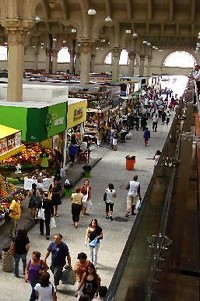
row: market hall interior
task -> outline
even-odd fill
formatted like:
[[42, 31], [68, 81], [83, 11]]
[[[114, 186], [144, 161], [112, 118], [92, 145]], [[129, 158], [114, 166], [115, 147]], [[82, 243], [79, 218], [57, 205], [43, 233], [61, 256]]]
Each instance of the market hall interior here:
[[[19, 152], [24, 146], [20, 143], [20, 138], [27, 143], [38, 143], [45, 140], [45, 148], [57, 148], [63, 151], [65, 164], [68, 162], [66, 143], [63, 148], [63, 142], [74, 133], [71, 129], [80, 125], [79, 129], [81, 137], [85, 134], [95, 141], [96, 129], [95, 123], [99, 125], [102, 117], [108, 117], [108, 112], [114, 114], [112, 110], [112, 101], [116, 100], [117, 105], [122, 106], [123, 102], [118, 100], [121, 92], [120, 79], [121, 75], [128, 77], [130, 84], [130, 93], [134, 92], [138, 76], [148, 82], [148, 78], [154, 76], [155, 81], [161, 74], [180, 75], [188, 75], [191, 71], [191, 66], [183, 68], [165, 66], [164, 62], [168, 55], [175, 51], [186, 51], [192, 55], [195, 63], [199, 64], [199, 48], [198, 41], [200, 5], [197, 1], [147, 1], [143, 0], [139, 2], [122, 0], [104, 1], [97, 0], [91, 1], [80, 0], [44, 1], [5, 1], [0, 1], [1, 45], [8, 49], [8, 56], [0, 61], [2, 83], [0, 87], [0, 106], [2, 125], [10, 128], [17, 132], [9, 132], [9, 145], [3, 146], [6, 150], [6, 156], [2, 159], [7, 159], [15, 152]], [[59, 51], [67, 47], [69, 51], [70, 62], [59, 63], [58, 59]], [[127, 49], [128, 59], [126, 64], [120, 65], [120, 55], [123, 49]], [[112, 52], [112, 64], [105, 64], [105, 57]], [[119, 151], [112, 153], [108, 161], [109, 165], [115, 155], [119, 159]], [[123, 148], [123, 158], [130, 150]], [[108, 83], [109, 88], [99, 85], [99, 83]], [[150, 176], [144, 185], [149, 186]], [[88, 153], [83, 158], [87, 164]], [[85, 121], [88, 126], [86, 133], [84, 126]], [[100, 190], [97, 199], [102, 199]], [[92, 116], [96, 113], [95, 122]], [[91, 157], [96, 152], [92, 150]], [[70, 94], [72, 99], [67, 99]], [[97, 149], [98, 153], [103, 149]], [[32, 157], [37, 156], [33, 152]], [[86, 109], [90, 103], [91, 107]], [[30, 181], [28, 177], [27, 186]]]

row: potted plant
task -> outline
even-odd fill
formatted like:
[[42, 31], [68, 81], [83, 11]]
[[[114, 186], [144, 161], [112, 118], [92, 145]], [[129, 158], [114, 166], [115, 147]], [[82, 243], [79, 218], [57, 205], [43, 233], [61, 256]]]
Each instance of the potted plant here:
[[71, 181], [67, 179], [66, 178], [64, 185], [64, 192], [65, 196], [70, 196], [72, 193], [72, 188], [73, 186]]
[[84, 176], [88, 178], [89, 176], [90, 178], [91, 166], [89, 165], [85, 165], [81, 168], [84, 170]]

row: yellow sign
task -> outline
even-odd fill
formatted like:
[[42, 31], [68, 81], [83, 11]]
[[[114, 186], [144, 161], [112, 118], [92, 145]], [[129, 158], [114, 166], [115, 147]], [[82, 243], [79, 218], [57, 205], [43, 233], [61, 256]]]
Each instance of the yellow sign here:
[[86, 114], [87, 104], [87, 100], [84, 100], [79, 102], [68, 104], [68, 108], [67, 123], [67, 129], [73, 128], [75, 126], [81, 123], [86, 121]]

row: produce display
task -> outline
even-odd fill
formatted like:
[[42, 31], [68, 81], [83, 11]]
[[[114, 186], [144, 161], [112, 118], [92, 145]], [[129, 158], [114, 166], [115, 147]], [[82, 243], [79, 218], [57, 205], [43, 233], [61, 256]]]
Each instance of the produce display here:
[[[42, 153], [42, 145], [36, 144], [37, 145], [33, 144], [30, 145], [26, 145], [26, 149], [25, 149], [20, 153], [2, 161], [0, 165], [0, 169], [3, 170], [10, 170], [15, 171], [16, 169], [16, 167], [19, 163], [21, 166], [21, 170], [28, 170], [33, 169], [40, 166], [41, 162], [40, 154]], [[49, 149], [45, 149], [45, 152], [51, 155], [52, 151]]]

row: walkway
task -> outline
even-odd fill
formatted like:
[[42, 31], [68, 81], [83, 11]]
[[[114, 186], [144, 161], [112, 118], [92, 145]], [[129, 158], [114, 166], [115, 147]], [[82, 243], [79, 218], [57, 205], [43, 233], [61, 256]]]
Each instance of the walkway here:
[[[143, 140], [143, 131], [132, 131], [132, 139], [123, 144], [119, 144], [118, 151], [114, 152], [106, 146], [98, 148], [94, 146], [91, 153], [92, 160], [103, 157], [92, 170], [90, 181], [92, 189], [92, 195], [93, 207], [90, 212], [90, 215], [81, 220], [79, 229], [75, 229], [71, 223], [71, 202], [69, 198], [64, 198], [63, 203], [60, 209], [60, 215], [57, 219], [57, 228], [52, 231], [52, 238], [54, 233], [58, 232], [62, 233], [69, 247], [73, 266], [80, 251], [85, 252], [89, 255], [88, 247], [84, 246], [84, 237], [86, 228], [92, 218], [97, 218], [103, 229], [104, 237], [101, 243], [101, 247], [99, 251], [98, 268], [98, 272], [102, 280], [102, 285], [109, 285], [129, 234], [135, 219], [135, 215], [128, 219], [124, 218], [126, 210], [126, 192], [125, 187], [127, 183], [133, 176], [133, 174], [138, 174], [141, 185], [141, 195], [144, 196], [153, 172], [153, 160], [145, 160], [152, 157], [157, 149], [161, 149], [165, 141], [168, 131], [168, 127], [159, 121], [158, 132], [152, 132], [149, 146], [145, 148]], [[30, 286], [24, 282], [22, 278], [15, 278], [9, 273], [1, 272], [0, 291], [1, 291], [0, 300], [18, 301], [20, 293], [20, 301], [27, 301], [30, 293]], [[107, 184], [112, 182], [115, 186], [117, 193], [113, 215], [114, 221], [107, 220], [105, 217], [105, 206], [102, 197]], [[43, 257], [44, 257], [48, 243], [44, 238], [39, 235], [39, 226], [37, 225], [29, 231], [29, 237], [31, 241], [31, 249], [28, 258], [30, 258], [32, 250], [37, 250], [41, 251]], [[75, 286], [59, 285], [58, 298], [59, 301], [74, 300]], [[132, 154], [136, 155], [135, 171], [127, 171], [125, 167], [125, 155]], [[82, 170], [77, 164], [72, 169], [70, 174], [79, 177]], [[77, 185], [82, 185], [84, 179], [80, 179]], [[151, 128], [151, 120], [148, 128]]]

